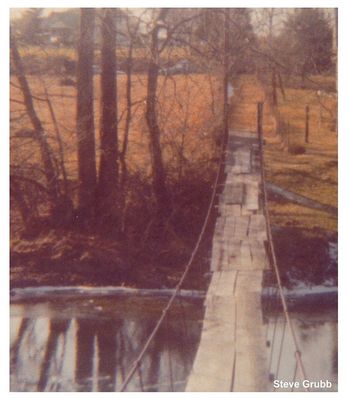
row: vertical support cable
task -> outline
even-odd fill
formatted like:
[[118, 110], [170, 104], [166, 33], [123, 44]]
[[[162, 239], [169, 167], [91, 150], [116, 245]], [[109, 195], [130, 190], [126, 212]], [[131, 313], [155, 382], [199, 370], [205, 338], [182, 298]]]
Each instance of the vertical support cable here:
[[[297, 361], [297, 365], [301, 373], [303, 380], [307, 379], [297, 339], [292, 321], [289, 314], [288, 308], [283, 289], [278, 265], [275, 253], [274, 245], [272, 236], [268, 206], [268, 200], [265, 182], [264, 157], [263, 150], [263, 129], [262, 125], [263, 111], [263, 103], [257, 103], [257, 131], [259, 139], [261, 171], [261, 181], [264, 200], [264, 207], [266, 222], [267, 234], [277, 283], [279, 288], [280, 297], [286, 321], [289, 327], [290, 332], [295, 348], [295, 356]], [[309, 388], [305, 388], [308, 392]]]
[[172, 362], [170, 350], [170, 346], [168, 344], [168, 338], [169, 328], [168, 317], [167, 315], [166, 322], [166, 332], [167, 338], [166, 342], [167, 344], [168, 362], [169, 370], [170, 384], [171, 392], [174, 392], [173, 372], [172, 366]]
[[283, 352], [284, 341], [286, 328], [287, 324], [286, 325], [286, 321], [284, 318], [283, 323], [283, 327], [281, 340], [279, 352], [277, 364], [275, 375], [275, 379], [278, 379], [279, 375], [280, 366], [282, 354]]
[[161, 315], [152, 331], [148, 337], [137, 358], [133, 363], [120, 388], [120, 392], [124, 392], [137, 369], [138, 365], [145, 354], [163, 322], [173, 303], [181, 289], [182, 285], [186, 278], [186, 277], [190, 270], [201, 243], [207, 227], [214, 205], [217, 189], [219, 179], [222, 173], [223, 167], [224, 152], [222, 150], [218, 168], [213, 186], [209, 205], [201, 230], [197, 238], [197, 240], [190, 257], [185, 267], [180, 279], [177, 284], [172, 295], [163, 309]]

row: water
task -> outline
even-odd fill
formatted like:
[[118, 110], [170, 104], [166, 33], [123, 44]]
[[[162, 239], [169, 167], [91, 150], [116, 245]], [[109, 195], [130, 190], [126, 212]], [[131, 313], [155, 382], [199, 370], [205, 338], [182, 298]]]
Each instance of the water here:
[[[87, 296], [62, 294], [43, 297], [15, 299], [11, 306], [11, 391], [117, 391], [159, 317], [167, 299], [138, 296]], [[204, 311], [202, 299], [182, 299], [175, 303], [167, 321], [159, 331], [143, 360], [140, 371], [136, 373], [128, 387], [128, 391], [183, 391], [192, 366], [199, 341]], [[322, 379], [333, 382], [332, 390], [337, 390], [337, 315], [335, 309], [326, 308], [319, 313], [312, 307], [304, 311], [293, 311], [292, 315], [305, 367], [308, 372], [308, 379], [315, 381]], [[288, 329], [285, 329], [283, 345], [281, 345], [284, 321], [281, 312], [268, 306], [264, 310], [264, 318], [267, 322], [268, 353], [269, 391], [273, 390], [273, 379], [293, 380], [295, 362], [294, 349]]]
[[[304, 368], [307, 374], [307, 380], [314, 382], [327, 380], [333, 385], [329, 388], [319, 388], [313, 387], [310, 391], [337, 391], [337, 359], [338, 355], [337, 342], [337, 312], [334, 310], [326, 310], [323, 312], [318, 313], [312, 312], [292, 312], [291, 317], [295, 330], [298, 345], [301, 351]], [[272, 313], [268, 317], [267, 337], [269, 341], [268, 356], [269, 390], [274, 391], [274, 380], [278, 380], [290, 382], [297, 381], [300, 385], [298, 389], [294, 389], [294, 391], [306, 391], [302, 385], [303, 380], [298, 368], [296, 371], [295, 349], [291, 335], [282, 313]], [[292, 391], [292, 388], [284, 389], [276, 388], [275, 391]]]
[[[112, 297], [76, 298], [55, 297], [50, 301], [42, 299], [11, 304], [11, 391], [115, 391], [119, 389], [127, 373], [159, 317], [166, 302], [162, 299]], [[203, 314], [202, 301], [178, 300], [170, 313], [166, 322], [158, 332], [142, 362], [141, 370], [136, 373], [128, 387], [129, 391], [182, 391], [191, 368], [199, 339]]]

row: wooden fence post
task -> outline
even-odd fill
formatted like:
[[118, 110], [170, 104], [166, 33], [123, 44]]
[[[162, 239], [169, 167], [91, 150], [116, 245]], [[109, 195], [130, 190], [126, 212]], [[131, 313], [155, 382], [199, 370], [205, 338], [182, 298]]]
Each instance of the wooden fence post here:
[[305, 143], [309, 143], [309, 114], [310, 108], [309, 110], [309, 105], [306, 105], [305, 111], [306, 113], [305, 131]]

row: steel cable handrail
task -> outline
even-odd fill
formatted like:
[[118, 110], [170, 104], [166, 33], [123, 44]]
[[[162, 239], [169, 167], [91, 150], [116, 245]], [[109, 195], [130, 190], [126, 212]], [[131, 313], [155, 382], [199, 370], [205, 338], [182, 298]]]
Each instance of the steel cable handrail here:
[[162, 314], [158, 320], [156, 324], [145, 343], [143, 348], [134, 362], [131, 368], [122, 384], [119, 392], [124, 392], [137, 369], [141, 361], [149, 347], [152, 341], [163, 322], [168, 312], [181, 288], [182, 285], [191, 267], [204, 235], [212, 211], [214, 207], [214, 203], [217, 191], [218, 183], [222, 168], [225, 151], [225, 147], [223, 147], [220, 158], [219, 165], [215, 180], [213, 186], [213, 188], [209, 205], [201, 230], [196, 242], [195, 246], [187, 263], [184, 271], [179, 281], [175, 287], [175, 289], [167, 304], [162, 311]]
[[[297, 364], [303, 379], [304, 380], [308, 379], [307, 378], [300, 351], [294, 327], [291, 319], [289, 313], [288, 308], [283, 289], [278, 265], [275, 252], [273, 239], [271, 229], [269, 212], [268, 207], [268, 199], [265, 181], [264, 158], [263, 143], [263, 139], [262, 122], [258, 127], [258, 134], [260, 150], [261, 181], [263, 197], [264, 201], [264, 208], [265, 214], [267, 235], [271, 253], [272, 261], [276, 277], [277, 283], [279, 289], [279, 293], [285, 317], [294, 344], [295, 350], [296, 366]], [[262, 105], [260, 110], [259, 108], [258, 112], [262, 112]], [[307, 387], [306, 389], [308, 392], [309, 390]]]

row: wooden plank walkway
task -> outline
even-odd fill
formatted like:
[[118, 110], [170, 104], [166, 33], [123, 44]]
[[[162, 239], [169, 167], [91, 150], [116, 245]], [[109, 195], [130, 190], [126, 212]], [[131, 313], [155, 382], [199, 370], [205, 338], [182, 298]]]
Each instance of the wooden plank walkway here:
[[205, 301], [205, 314], [200, 343], [186, 389], [186, 391], [214, 392], [225, 391], [266, 391], [268, 382], [266, 355], [266, 331], [262, 316], [261, 297], [263, 271], [269, 267], [269, 261], [265, 246], [267, 238], [265, 216], [264, 216], [260, 184], [261, 180], [259, 146], [256, 133], [230, 131], [225, 161], [226, 182], [219, 203], [219, 215], [216, 222], [213, 244], [211, 265], [212, 277]]

